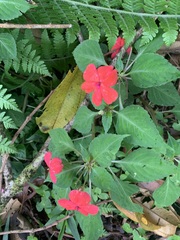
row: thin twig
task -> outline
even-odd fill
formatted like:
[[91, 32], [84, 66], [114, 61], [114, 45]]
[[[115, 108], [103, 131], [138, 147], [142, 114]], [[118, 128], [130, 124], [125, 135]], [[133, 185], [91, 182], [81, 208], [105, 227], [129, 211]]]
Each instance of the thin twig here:
[[[44, 99], [43, 100], [31, 113], [25, 120], [21, 126], [14, 135], [11, 141], [11, 144], [13, 144], [16, 140], [20, 133], [31, 119], [36, 112], [40, 109], [45, 102], [46, 102], [53, 92], [52, 90], [49, 95]], [[1, 197], [2, 189], [2, 176], [5, 166], [7, 163], [8, 157], [9, 159], [9, 154], [7, 153], [2, 156], [2, 164], [0, 170], [0, 195]]]
[[22, 29], [51, 29], [55, 28], [53, 29], [58, 29], [71, 28], [72, 26], [72, 24], [50, 24], [52, 23], [48, 24], [17, 24], [5, 23], [1, 23], [0, 26], [0, 28], [6, 28], [11, 29], [9, 28]]
[[46, 226], [41, 227], [36, 229], [32, 229], [20, 230], [14, 230], [1, 232], [0, 235], [12, 234], [19, 233], [17, 234], [26, 233], [33, 233], [31, 234], [38, 232], [46, 230], [68, 219], [74, 215], [72, 214], [70, 215], [69, 215], [61, 219], [54, 222], [53, 223]]

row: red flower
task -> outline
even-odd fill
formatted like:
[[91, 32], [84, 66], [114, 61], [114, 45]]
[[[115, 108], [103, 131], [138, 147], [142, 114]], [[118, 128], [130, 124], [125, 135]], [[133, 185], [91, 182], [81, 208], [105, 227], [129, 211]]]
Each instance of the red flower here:
[[115, 43], [111, 49], [112, 55], [111, 53], [111, 57], [113, 60], [120, 51], [121, 49], [125, 44], [125, 42], [124, 38], [118, 37]]
[[[114, 59], [119, 52], [120, 52], [122, 47], [125, 45], [125, 41], [124, 38], [118, 37], [115, 43], [111, 49], [112, 55], [111, 53], [111, 58]], [[126, 51], [129, 55], [131, 51], [131, 47], [128, 47], [128, 49]]]
[[52, 158], [52, 154], [51, 152], [47, 152], [44, 157], [44, 159], [49, 169], [49, 171], [50, 177], [53, 183], [56, 183], [57, 179], [56, 178], [56, 174], [58, 174], [62, 171], [63, 167], [62, 160], [58, 158]]
[[58, 200], [58, 204], [62, 207], [67, 209], [68, 210], [74, 210], [78, 211], [82, 214], [86, 216], [89, 214], [95, 215], [97, 214], [99, 209], [96, 205], [90, 204], [91, 197], [90, 196], [87, 192], [85, 192], [78, 190], [72, 190], [69, 194], [69, 199], [71, 200], [63, 199]]
[[83, 77], [85, 81], [81, 86], [82, 90], [83, 90], [87, 93], [89, 93], [93, 92], [92, 98], [92, 102], [97, 106], [101, 105], [102, 101], [103, 99], [105, 103], [110, 104], [115, 101], [118, 97], [118, 93], [110, 86], [114, 86], [116, 84], [118, 77], [117, 70], [112, 68], [114, 67], [112, 66], [102, 66], [96, 69], [95, 65], [93, 64], [89, 64], [85, 70], [83, 74]]

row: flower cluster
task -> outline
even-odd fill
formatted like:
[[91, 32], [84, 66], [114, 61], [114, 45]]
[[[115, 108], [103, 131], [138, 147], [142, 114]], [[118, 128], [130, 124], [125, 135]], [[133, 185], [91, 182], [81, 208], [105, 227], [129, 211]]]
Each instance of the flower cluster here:
[[[74, 210], [78, 211], [82, 214], [86, 216], [89, 214], [95, 215], [98, 213], [99, 209], [96, 205], [90, 204], [91, 199], [90, 195], [86, 192], [85, 192], [78, 190], [71, 190], [69, 194], [69, 200], [67, 199], [62, 199], [58, 200], [58, 204], [64, 208], [65, 208], [68, 210]], [[51, 152], [47, 152], [44, 157], [44, 159], [49, 169], [49, 172], [51, 180], [55, 184], [57, 180], [56, 175], [60, 173], [63, 169], [63, 167], [62, 160], [59, 158], [52, 158], [52, 154]]]

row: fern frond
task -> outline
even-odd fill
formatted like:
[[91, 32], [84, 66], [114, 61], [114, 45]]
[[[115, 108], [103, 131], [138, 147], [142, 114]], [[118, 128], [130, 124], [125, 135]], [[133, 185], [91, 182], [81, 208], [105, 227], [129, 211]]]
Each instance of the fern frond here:
[[133, 12], [140, 12], [142, 10], [143, 6], [143, 1], [141, 0], [124, 0], [122, 4], [123, 8], [128, 11]]
[[175, 19], [160, 19], [160, 25], [162, 29], [163, 29], [165, 33], [161, 36], [163, 36], [163, 39], [167, 46], [171, 45], [176, 39], [178, 34], [177, 28], [178, 30], [177, 20]]
[[42, 57], [46, 59], [50, 58], [53, 54], [54, 52], [53, 45], [49, 37], [47, 30], [44, 30], [41, 35], [41, 43]]
[[117, 14], [115, 13], [114, 15], [117, 23], [118, 23], [123, 32], [123, 36], [126, 40], [127, 47], [130, 44], [134, 38], [136, 33], [135, 30], [135, 25], [136, 25], [135, 21], [132, 16], [128, 15], [121, 14], [123, 15]]
[[143, 29], [143, 34], [142, 38], [141, 45], [143, 45], [147, 43], [153, 39], [156, 35], [158, 32], [158, 28], [156, 24], [155, 23], [154, 19], [147, 17], [145, 18], [139, 18], [139, 22]]
[[8, 153], [16, 153], [16, 151], [14, 147], [11, 143], [12, 142], [7, 139], [8, 138], [3, 138], [1, 134], [0, 137], [0, 152], [1, 154]]
[[166, 11], [167, 1], [165, 0], [154, 0], [148, 1], [150, 0], [144, 0], [144, 8], [145, 12], [153, 14], [156, 14]]
[[109, 204], [102, 204], [100, 207], [101, 214], [107, 214], [117, 211], [117, 210], [113, 205]]
[[18, 55], [17, 53], [17, 58], [12, 60], [6, 60], [5, 62], [4, 60], [6, 72], [10, 67], [13, 67], [16, 72], [21, 71], [22, 71], [25, 73], [31, 73], [31, 72], [40, 74], [48, 76], [51, 76], [44, 62], [44, 61], [41, 60], [39, 54], [38, 56], [35, 49], [33, 49], [32, 45], [28, 43], [28, 40], [23, 40], [25, 39], [21, 40], [17, 43], [17, 49]]
[[2, 122], [2, 125], [3, 123], [5, 129], [9, 129], [9, 128], [13, 129], [17, 129], [17, 127], [13, 121], [9, 116], [5, 116], [6, 113], [5, 112], [1, 112], [0, 115], [0, 122]]
[[17, 111], [21, 111], [18, 108], [18, 107], [14, 99], [11, 98], [12, 95], [10, 94], [5, 94], [7, 91], [8, 90], [2, 87], [4, 86], [0, 85], [0, 109], [6, 108], [4, 109], [9, 109]]
[[166, 11], [171, 14], [179, 15], [180, 13], [180, 1], [178, 0], [172, 0], [167, 2], [168, 6], [167, 5]]

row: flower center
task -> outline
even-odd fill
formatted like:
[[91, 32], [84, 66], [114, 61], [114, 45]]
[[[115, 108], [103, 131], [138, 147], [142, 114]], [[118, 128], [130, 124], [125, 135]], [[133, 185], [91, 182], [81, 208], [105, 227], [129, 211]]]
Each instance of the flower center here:
[[100, 88], [101, 84], [101, 82], [97, 82], [96, 85], [97, 88]]

